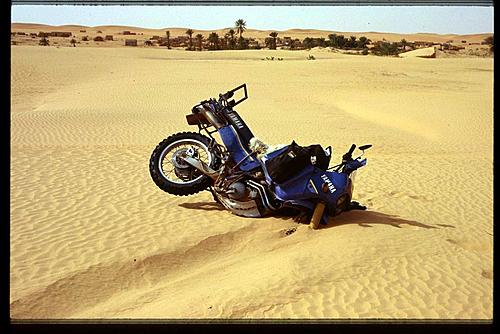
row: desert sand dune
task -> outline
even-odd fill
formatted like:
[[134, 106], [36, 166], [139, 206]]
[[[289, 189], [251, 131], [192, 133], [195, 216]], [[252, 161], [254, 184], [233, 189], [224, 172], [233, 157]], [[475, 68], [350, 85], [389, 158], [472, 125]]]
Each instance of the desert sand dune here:
[[419, 57], [428, 58], [435, 57], [436, 53], [436, 51], [435, 47], [430, 47], [426, 48], [423, 48], [405, 52], [401, 53], [397, 56], [404, 58], [411, 57]]
[[[305, 60], [311, 51], [259, 51], [189, 52], [173, 50], [109, 48], [68, 48], [12, 46], [11, 75], [11, 226], [10, 311], [13, 318], [354, 318], [492, 319], [493, 279], [493, 168], [493, 58], [437, 59], [352, 56], [314, 50], [315, 61]], [[352, 143], [375, 145], [367, 152], [368, 166], [357, 175], [353, 198], [368, 206], [368, 211], [348, 212], [332, 219], [316, 232], [286, 216], [251, 219], [234, 216], [214, 203], [208, 191], [189, 197], [175, 197], [158, 190], [148, 174], [149, 155], [157, 143], [172, 133], [196, 130], [186, 124], [184, 116], [200, 101], [246, 82], [251, 97], [237, 108], [256, 136], [270, 144], [288, 143], [333, 145], [333, 165]], [[261, 61], [269, 55], [285, 58], [280, 62]]]

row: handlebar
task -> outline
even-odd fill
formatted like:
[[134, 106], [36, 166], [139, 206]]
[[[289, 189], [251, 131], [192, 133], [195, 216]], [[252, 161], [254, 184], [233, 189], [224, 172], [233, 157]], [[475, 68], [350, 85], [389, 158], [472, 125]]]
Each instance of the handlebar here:
[[342, 160], [344, 162], [346, 162], [352, 160], [352, 154], [354, 151], [356, 147], [356, 145], [354, 144], [352, 144], [348, 152], [343, 155]]
[[[239, 86], [231, 90], [230, 90], [223, 94], [219, 94], [219, 102], [224, 102], [225, 105], [229, 105], [230, 107], [234, 107], [248, 98], [247, 89], [246, 84], [243, 84]], [[228, 102], [228, 99], [232, 98], [234, 95], [234, 93], [242, 88], [244, 92], [243, 91], [244, 96], [237, 101], [232, 100]]]
[[350, 155], [352, 155], [352, 154], [354, 151], [356, 147], [356, 145], [354, 144], [352, 144], [351, 147], [347, 153]]

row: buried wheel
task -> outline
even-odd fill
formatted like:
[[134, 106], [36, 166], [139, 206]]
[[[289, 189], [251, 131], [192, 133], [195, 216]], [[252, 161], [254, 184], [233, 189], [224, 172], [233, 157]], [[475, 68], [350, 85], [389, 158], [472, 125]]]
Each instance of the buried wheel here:
[[203, 162], [208, 166], [216, 169], [219, 164], [218, 158], [209, 150], [210, 139], [198, 133], [190, 132], [183, 132], [172, 135], [158, 144], [152, 153], [149, 165], [150, 175], [157, 186], [165, 192], [175, 195], [191, 195], [206, 189], [211, 186], [213, 182], [211, 178], [203, 174], [197, 169], [185, 162], [181, 157], [188, 152], [190, 156]]

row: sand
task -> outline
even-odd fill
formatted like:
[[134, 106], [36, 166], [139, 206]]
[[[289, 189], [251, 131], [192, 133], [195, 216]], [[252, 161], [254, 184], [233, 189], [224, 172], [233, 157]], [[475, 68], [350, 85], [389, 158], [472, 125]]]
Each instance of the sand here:
[[[10, 313], [12, 318], [335, 318], [492, 319], [493, 253], [493, 58], [432, 59], [343, 55], [319, 50], [311, 52], [317, 60], [305, 60], [311, 51], [256, 51], [192, 52], [156, 49], [12, 46], [11, 155]], [[147, 162], [156, 144], [174, 132], [196, 130], [184, 122], [193, 104], [243, 83], [248, 85], [250, 98], [237, 108], [256, 136], [270, 144], [288, 143], [333, 145], [333, 165], [352, 144], [374, 144], [367, 153], [368, 165], [357, 176], [353, 198], [368, 206], [368, 211], [348, 212], [331, 219], [328, 225], [314, 231], [288, 217], [240, 218], [216, 205], [207, 191], [190, 197], [175, 197], [160, 191], [150, 179]], [[264, 61], [267, 56], [282, 57], [283, 61]]]

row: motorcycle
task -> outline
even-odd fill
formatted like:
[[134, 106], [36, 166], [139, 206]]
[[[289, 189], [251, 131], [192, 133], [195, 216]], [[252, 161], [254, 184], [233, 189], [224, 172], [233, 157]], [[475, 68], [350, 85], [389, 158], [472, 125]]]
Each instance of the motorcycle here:
[[[310, 219], [310, 228], [317, 229], [320, 223], [327, 224], [329, 216], [334, 216], [351, 209], [367, 209], [358, 203], [351, 201], [356, 171], [366, 165], [367, 159], [362, 157], [371, 144], [358, 147], [363, 153], [354, 159], [352, 155], [357, 146], [353, 144], [343, 156], [341, 163], [329, 168], [332, 150], [330, 146], [324, 149], [319, 145], [300, 146], [293, 142], [289, 145], [273, 149], [256, 138], [234, 107], [248, 98], [247, 87], [245, 83], [223, 94], [219, 94], [219, 99], [212, 98], [202, 101], [193, 107], [190, 114], [186, 115], [187, 123], [198, 127], [198, 132], [182, 132], [171, 135], [158, 144], [152, 153], [149, 165], [150, 175], [157, 186], [167, 193], [179, 196], [187, 196], [206, 190], [211, 192], [215, 200], [236, 215], [247, 217], [262, 217], [288, 208], [296, 210], [302, 218]], [[223, 144], [218, 143], [213, 134], [218, 134]], [[243, 96], [237, 100], [232, 99], [235, 94]]]

